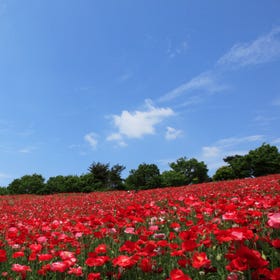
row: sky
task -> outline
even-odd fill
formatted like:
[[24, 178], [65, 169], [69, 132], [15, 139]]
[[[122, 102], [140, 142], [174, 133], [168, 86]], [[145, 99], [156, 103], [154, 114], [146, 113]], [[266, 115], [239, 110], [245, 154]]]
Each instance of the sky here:
[[125, 165], [126, 169], [121, 176], [127, 177], [131, 169], [137, 169], [138, 165], [144, 163], [157, 165], [161, 171], [170, 169], [169, 164], [181, 157], [195, 158], [206, 163], [211, 176], [219, 166], [225, 165], [223, 158], [229, 155], [245, 154], [265, 143], [280, 147], [280, 0], [228, 0], [205, 1], [199, 0], [140, 0], [103, 1], [91, 0], [0, 0], [0, 186], [6, 186], [15, 179], [27, 174], [42, 174], [46, 180], [50, 177], [60, 175], [80, 175], [88, 172], [89, 166], [94, 162]]

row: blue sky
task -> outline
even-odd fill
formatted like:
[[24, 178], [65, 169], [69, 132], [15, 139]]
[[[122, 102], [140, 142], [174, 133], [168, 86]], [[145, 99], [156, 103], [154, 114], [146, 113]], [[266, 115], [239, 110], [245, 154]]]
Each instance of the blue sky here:
[[255, 1], [221, 1], [135, 1], [47, 0], [0, 0], [0, 186], [6, 186], [14, 179], [27, 174], [39, 173], [45, 177], [85, 173], [92, 162], [119, 164], [126, 166], [123, 176], [143, 162], [157, 164], [161, 171], [169, 169], [168, 163], [184, 156], [204, 161], [208, 167], [210, 176], [219, 167], [224, 164], [223, 159], [226, 155], [244, 154], [265, 142], [280, 147], [280, 4], [279, 0]]

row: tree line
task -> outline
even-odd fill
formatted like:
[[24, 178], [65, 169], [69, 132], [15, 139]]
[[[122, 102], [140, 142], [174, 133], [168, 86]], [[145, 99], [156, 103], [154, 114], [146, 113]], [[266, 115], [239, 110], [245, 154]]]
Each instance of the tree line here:
[[264, 143], [259, 148], [252, 150], [247, 154], [229, 156], [223, 159], [226, 165], [219, 167], [211, 179], [208, 175], [208, 169], [205, 163], [194, 158], [189, 159], [185, 157], [181, 157], [174, 162], [169, 163], [170, 170], [161, 172], [156, 164], [141, 163], [137, 169], [131, 169], [128, 176], [125, 180], [121, 177], [121, 173], [125, 170], [125, 166], [118, 164], [112, 166], [108, 163], [93, 162], [88, 169], [88, 172], [79, 176], [75, 175], [62, 176], [62, 175], [51, 177], [46, 181], [43, 176], [39, 174], [25, 175], [20, 178], [14, 180], [6, 187], [0, 187], [0, 194], [51, 194], [58, 193], [81, 192], [86, 193], [95, 191], [122, 190], [139, 190], [171, 186], [179, 186], [206, 182], [215, 181], [237, 179], [262, 176], [272, 174], [280, 173], [280, 154], [277, 147]]

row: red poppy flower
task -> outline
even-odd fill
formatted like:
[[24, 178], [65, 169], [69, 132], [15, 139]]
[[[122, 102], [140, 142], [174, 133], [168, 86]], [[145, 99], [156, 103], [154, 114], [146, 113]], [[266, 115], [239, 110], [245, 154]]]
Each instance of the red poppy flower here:
[[88, 280], [100, 280], [101, 278], [101, 274], [99, 273], [89, 273], [87, 279]]
[[170, 273], [170, 280], [191, 280], [191, 278], [181, 270], [179, 269], [173, 269]]
[[92, 258], [88, 258], [85, 262], [88, 266], [92, 267], [93, 266], [103, 266], [109, 259], [109, 257], [107, 256], [99, 256]]
[[107, 245], [105, 244], [99, 244], [95, 249], [95, 253], [98, 254], [105, 254], [107, 251]]
[[12, 256], [13, 258], [17, 258], [24, 257], [24, 252], [20, 251], [16, 252], [14, 252]]
[[268, 225], [273, 228], [278, 229], [280, 228], [280, 211], [279, 213], [269, 214], [268, 216], [269, 220], [268, 221]]
[[64, 262], [55, 262], [51, 264], [50, 269], [52, 271], [56, 272], [56, 271], [60, 272], [64, 272], [66, 271], [68, 267], [67, 266]]
[[183, 251], [191, 251], [195, 250], [198, 246], [198, 244], [193, 240], [187, 240], [182, 243], [182, 247]]
[[0, 250], [0, 262], [5, 262], [7, 259], [7, 255], [5, 250], [1, 249]]
[[193, 267], [198, 269], [202, 267], [209, 267], [209, 266], [211, 263], [209, 259], [208, 260], [207, 256], [205, 252], [198, 252], [194, 253], [194, 254], [192, 258], [192, 265]]
[[82, 267], [78, 266], [80, 267], [73, 268], [75, 267], [70, 267], [68, 273], [69, 274], [71, 274], [77, 276], [82, 276], [83, 274]]
[[50, 254], [39, 254], [38, 257], [39, 261], [48, 261], [52, 259], [54, 257]]
[[248, 264], [247, 259], [239, 257], [238, 257], [234, 259], [229, 263], [230, 264], [226, 266], [226, 269], [229, 271], [244, 271], [248, 269]]
[[19, 273], [24, 273], [28, 271], [32, 271], [31, 270], [30, 266], [23, 265], [17, 264], [13, 264], [11, 270]]
[[112, 260], [114, 266], [119, 266], [125, 268], [129, 268], [133, 266], [137, 261], [135, 258], [124, 255], [121, 255]]

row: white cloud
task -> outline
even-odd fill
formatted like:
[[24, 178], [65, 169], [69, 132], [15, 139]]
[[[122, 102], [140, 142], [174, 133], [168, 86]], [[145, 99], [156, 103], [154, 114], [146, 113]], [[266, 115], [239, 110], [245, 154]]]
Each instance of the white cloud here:
[[165, 138], [168, 140], [174, 140], [178, 138], [178, 137], [182, 135], [182, 130], [179, 130], [172, 127], [167, 127], [166, 130]]
[[24, 154], [28, 154], [37, 149], [36, 147], [23, 147], [25, 148], [21, 148], [19, 151], [19, 152]]
[[121, 83], [125, 82], [132, 78], [133, 74], [131, 72], [127, 72], [123, 74], [117, 78], [117, 81]]
[[146, 100], [146, 110], [142, 111], [138, 111], [130, 112], [126, 110], [122, 111], [121, 115], [112, 115], [114, 125], [118, 130], [117, 132], [110, 135], [107, 139], [110, 140], [118, 140], [122, 137], [133, 138], [140, 138], [145, 135], [150, 135], [155, 133], [155, 126], [160, 123], [165, 119], [170, 116], [174, 115], [174, 111], [169, 108], [164, 108], [154, 107], [151, 102]]
[[260, 141], [264, 140], [264, 136], [262, 135], [250, 135], [252, 136], [240, 137], [233, 137], [222, 139], [217, 142], [219, 146], [227, 147], [232, 146], [234, 146], [243, 143], [253, 142]]
[[127, 146], [127, 143], [123, 140], [123, 136], [119, 133], [114, 133], [110, 135], [105, 139], [108, 141], [116, 141], [118, 145], [118, 146], [123, 147]]
[[185, 53], [189, 46], [188, 42], [185, 40], [178, 45], [179, 46], [173, 47], [172, 48], [171, 40], [169, 40], [169, 46], [168, 44], [167, 55], [170, 57], [168, 58], [173, 58], [181, 54]]
[[243, 155], [249, 152], [252, 148], [252, 142], [259, 142], [264, 141], [265, 137], [262, 135], [250, 135], [252, 136], [240, 137], [233, 137], [222, 139], [217, 141], [211, 146], [206, 146], [202, 147], [202, 150], [200, 158], [202, 160], [206, 163], [209, 169], [212, 173], [218, 168], [226, 164], [222, 159], [230, 155], [237, 155], [235, 154]]
[[206, 91], [212, 93], [221, 91], [227, 88], [227, 87], [218, 83], [217, 80], [211, 72], [205, 72], [193, 78], [189, 81], [183, 84], [168, 92], [161, 97], [159, 98], [159, 102], [164, 102], [169, 101], [178, 97], [187, 92], [193, 91], [195, 90]]
[[260, 37], [254, 41], [250, 43], [242, 43], [236, 44], [224, 55], [218, 60], [218, 65], [225, 65], [237, 67], [265, 63], [272, 61], [280, 57], [280, 27], [276, 27], [272, 31], [265, 35]]
[[207, 158], [211, 158], [215, 157], [214, 158], [220, 155], [220, 151], [221, 152], [219, 147], [213, 146], [206, 146], [202, 148], [202, 153], [203, 157]]
[[91, 149], [96, 149], [97, 147], [98, 141], [97, 139], [98, 135], [96, 133], [92, 132], [90, 133], [89, 133], [84, 136], [84, 140], [93, 148]]

